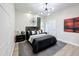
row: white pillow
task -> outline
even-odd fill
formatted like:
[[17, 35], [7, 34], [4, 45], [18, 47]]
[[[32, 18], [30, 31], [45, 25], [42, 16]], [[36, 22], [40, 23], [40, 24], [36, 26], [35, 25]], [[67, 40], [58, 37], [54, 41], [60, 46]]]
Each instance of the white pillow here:
[[37, 33], [38, 34], [40, 34], [38, 30]]
[[39, 30], [39, 33], [41, 33], [41, 30]]
[[32, 31], [32, 34], [36, 34], [35, 31]]

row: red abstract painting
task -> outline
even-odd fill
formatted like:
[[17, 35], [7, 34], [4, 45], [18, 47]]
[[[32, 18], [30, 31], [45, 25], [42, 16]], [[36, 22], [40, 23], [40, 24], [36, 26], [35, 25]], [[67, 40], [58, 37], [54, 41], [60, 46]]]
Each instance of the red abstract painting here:
[[66, 19], [64, 21], [64, 31], [67, 32], [75, 32], [79, 33], [79, 17], [74, 18]]

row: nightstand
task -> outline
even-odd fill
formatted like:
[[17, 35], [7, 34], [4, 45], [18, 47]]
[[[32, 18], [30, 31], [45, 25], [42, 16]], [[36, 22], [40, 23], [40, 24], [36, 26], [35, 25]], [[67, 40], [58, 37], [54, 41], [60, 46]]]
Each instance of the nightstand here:
[[15, 42], [20, 42], [25, 40], [25, 35], [16, 35], [15, 40]]

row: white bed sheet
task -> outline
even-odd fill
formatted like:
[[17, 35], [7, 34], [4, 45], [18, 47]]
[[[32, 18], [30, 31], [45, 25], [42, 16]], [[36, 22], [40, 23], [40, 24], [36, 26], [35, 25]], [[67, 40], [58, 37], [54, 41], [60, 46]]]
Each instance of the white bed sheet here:
[[29, 39], [29, 42], [32, 43], [33, 41], [33, 39], [45, 36], [48, 34], [38, 34], [36, 35], [31, 35]]

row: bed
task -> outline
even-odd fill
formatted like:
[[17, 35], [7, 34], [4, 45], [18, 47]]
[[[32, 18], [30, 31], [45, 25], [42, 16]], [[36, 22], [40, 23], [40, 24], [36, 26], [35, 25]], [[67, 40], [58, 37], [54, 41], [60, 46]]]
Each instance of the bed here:
[[[37, 53], [51, 46], [55, 45], [57, 41], [55, 37], [51, 35], [49, 35], [45, 33], [43, 33], [32, 35], [31, 31], [29, 35], [28, 30], [26, 30], [26, 39], [28, 43], [32, 46], [34, 54], [35, 53]], [[27, 27], [27, 29], [30, 28], [30, 31], [35, 30], [37, 30], [37, 27]]]

